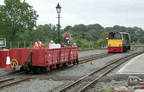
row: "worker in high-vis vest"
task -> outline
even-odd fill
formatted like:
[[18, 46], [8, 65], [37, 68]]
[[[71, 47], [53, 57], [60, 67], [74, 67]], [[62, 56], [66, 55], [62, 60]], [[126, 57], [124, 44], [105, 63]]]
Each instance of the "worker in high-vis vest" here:
[[34, 47], [42, 47], [43, 45], [43, 43], [37, 39], [38, 40], [34, 43]]

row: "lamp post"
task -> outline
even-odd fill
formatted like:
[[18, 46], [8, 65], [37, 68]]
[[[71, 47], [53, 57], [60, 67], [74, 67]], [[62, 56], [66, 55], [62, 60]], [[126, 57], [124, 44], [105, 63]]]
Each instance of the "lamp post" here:
[[59, 4], [59, 2], [56, 7], [56, 8], [58, 15], [58, 42], [60, 45], [60, 19], [61, 7]]

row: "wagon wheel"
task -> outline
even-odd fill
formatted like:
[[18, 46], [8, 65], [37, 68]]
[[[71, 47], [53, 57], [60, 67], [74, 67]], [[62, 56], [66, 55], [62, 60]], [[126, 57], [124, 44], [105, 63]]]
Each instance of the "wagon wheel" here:
[[24, 71], [23, 65], [21, 68], [20, 66], [20, 71]]
[[36, 71], [37, 74], [40, 74], [41, 73], [41, 69], [39, 67]]
[[28, 73], [29, 75], [30, 71], [28, 67], [24, 67], [24, 70], [27, 75]]
[[58, 70], [60, 68], [60, 64], [58, 64], [56, 66]]
[[50, 68], [50, 72], [53, 68], [53, 67], [51, 64]]
[[63, 65], [63, 68], [66, 68], [67, 66], [65, 62]]
[[25, 70], [25, 73], [28, 74], [31, 72], [29, 70]]
[[34, 75], [35, 73], [36, 75], [36, 70], [32, 70]]
[[32, 70], [35, 75], [36, 73], [37, 67], [36, 69], [34, 66]]
[[78, 57], [76, 60], [77, 66], [79, 64]]
[[75, 60], [73, 60], [73, 65], [75, 65]]

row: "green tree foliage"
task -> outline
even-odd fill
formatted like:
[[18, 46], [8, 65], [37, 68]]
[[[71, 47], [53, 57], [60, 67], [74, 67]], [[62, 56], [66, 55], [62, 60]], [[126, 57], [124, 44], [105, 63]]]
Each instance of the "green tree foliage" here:
[[80, 24], [78, 25], [73, 25], [75, 26], [70, 29], [71, 30], [75, 32], [82, 31], [84, 32], [85, 31], [86, 33], [86, 26], [84, 24]]
[[8, 45], [9, 41], [14, 41], [18, 40], [18, 37], [20, 33], [22, 33], [26, 30], [31, 30], [36, 26], [36, 22], [38, 15], [37, 15], [35, 10], [32, 9], [32, 6], [25, 2], [25, 0], [22, 2], [19, 1], [21, 0], [6, 0], [4, 1], [5, 5], [1, 5], [0, 8], [0, 31], [1, 37], [2, 37], [6, 38], [8, 43], [7, 43]]
[[[78, 25], [74, 25], [76, 26], [70, 28], [68, 31], [72, 33], [72, 37], [76, 39], [79, 39], [77, 40], [76, 41], [76, 42], [80, 48], [86, 47], [88, 47], [83, 45], [88, 42], [83, 43], [83, 40], [86, 40], [92, 42], [94, 41], [94, 43], [92, 47], [95, 48], [100, 48], [104, 46], [107, 46], [107, 42], [106, 35], [107, 34], [112, 31], [116, 31], [125, 32], [129, 33], [131, 37], [131, 42], [133, 42], [137, 43], [139, 38], [143, 36], [144, 34], [144, 33], [143, 29], [136, 27], [127, 27], [116, 25], [112, 27], [108, 27], [104, 28], [100, 25], [99, 24], [89, 25], [86, 26], [82, 24]], [[142, 42], [141, 40], [140, 42]]]
[[[65, 42], [65, 37], [64, 36], [60, 36], [60, 45], [61, 43], [65, 43], [64, 40]], [[58, 43], [58, 38], [57, 36], [54, 40], [55, 43]]]
[[104, 28], [99, 24], [92, 24], [94, 25], [90, 25], [86, 26], [86, 31], [93, 30], [100, 31], [98, 30], [103, 30]]
[[19, 36], [19, 41], [28, 41], [33, 43], [38, 39], [42, 41], [44, 42], [42, 43], [44, 43], [51, 40], [51, 39], [54, 35], [55, 34], [57, 33], [54, 31], [56, 33], [51, 32], [51, 29], [49, 25], [47, 24], [44, 25], [41, 25], [37, 26], [35, 30], [30, 31], [28, 30], [24, 32], [24, 33]]
[[144, 36], [142, 36], [139, 40], [140, 43], [144, 44]]
[[93, 29], [89, 30], [88, 33], [92, 36], [94, 41], [97, 41], [100, 37], [100, 32]]
[[71, 27], [72, 26], [66, 26], [64, 29], [64, 31], [68, 31]]

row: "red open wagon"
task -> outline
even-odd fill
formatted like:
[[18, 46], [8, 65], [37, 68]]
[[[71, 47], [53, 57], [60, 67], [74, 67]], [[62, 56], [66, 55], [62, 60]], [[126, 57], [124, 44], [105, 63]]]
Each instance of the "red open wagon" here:
[[27, 73], [28, 73], [32, 70], [34, 73], [37, 72], [46, 71], [50, 71], [50, 69], [61, 67], [66, 65], [71, 64], [76, 61], [77, 61], [77, 65], [78, 63], [78, 47], [65, 47], [53, 49], [44, 48], [44, 47], [42, 48], [24, 48], [10, 49], [10, 59], [13, 60], [13, 59], [18, 61], [18, 65], [22, 66], [21, 69], [22, 70], [23, 70]]

